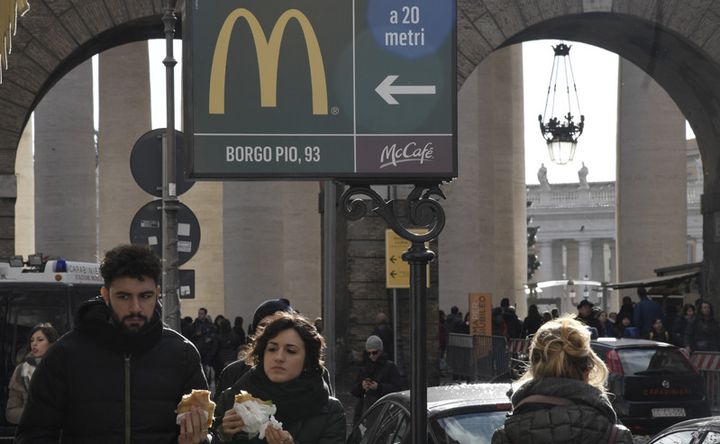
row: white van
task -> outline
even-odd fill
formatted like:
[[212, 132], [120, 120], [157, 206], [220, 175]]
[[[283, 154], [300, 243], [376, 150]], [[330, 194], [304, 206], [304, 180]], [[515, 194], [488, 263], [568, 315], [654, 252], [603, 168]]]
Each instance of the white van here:
[[73, 262], [60, 259], [44, 261], [40, 260], [28, 261], [34, 265], [28, 267], [20, 260], [0, 262], [0, 442], [12, 442], [15, 427], [5, 421], [5, 410], [8, 397], [8, 384], [14, 369], [24, 358], [30, 330], [37, 324], [43, 322], [50, 322], [61, 335], [72, 328], [76, 311], [81, 303], [98, 295], [103, 282], [99, 272], [99, 265], [95, 263]]

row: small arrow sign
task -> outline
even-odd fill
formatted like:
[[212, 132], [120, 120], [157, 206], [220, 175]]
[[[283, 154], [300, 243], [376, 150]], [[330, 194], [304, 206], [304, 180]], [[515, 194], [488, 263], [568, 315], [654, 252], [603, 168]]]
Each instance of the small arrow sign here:
[[404, 94], [407, 95], [434, 95], [436, 92], [436, 87], [433, 85], [408, 85], [404, 86], [398, 85], [392, 85], [399, 76], [397, 75], [388, 75], [376, 88], [375, 90], [378, 94], [387, 104], [394, 105], [400, 104], [392, 95]]
[[395, 272], [394, 270], [390, 272], [390, 274], [392, 278], [396, 278], [397, 276], [396, 270]]
[[390, 260], [392, 263], [396, 263], [397, 261], [397, 257], [393, 255], [393, 256], [390, 257]]

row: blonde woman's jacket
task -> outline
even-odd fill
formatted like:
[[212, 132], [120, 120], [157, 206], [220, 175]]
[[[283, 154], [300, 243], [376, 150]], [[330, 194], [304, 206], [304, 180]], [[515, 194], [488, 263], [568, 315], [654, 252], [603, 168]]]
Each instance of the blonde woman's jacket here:
[[[545, 378], [526, 382], [512, 395], [513, 413], [508, 416], [503, 427], [495, 432], [492, 438], [492, 444], [563, 444], [580, 443], [584, 444], [609, 443], [632, 444], [632, 435], [628, 429], [617, 423], [617, 417], [607, 396], [591, 385], [578, 380], [562, 378]], [[521, 402], [530, 397], [527, 402]]]

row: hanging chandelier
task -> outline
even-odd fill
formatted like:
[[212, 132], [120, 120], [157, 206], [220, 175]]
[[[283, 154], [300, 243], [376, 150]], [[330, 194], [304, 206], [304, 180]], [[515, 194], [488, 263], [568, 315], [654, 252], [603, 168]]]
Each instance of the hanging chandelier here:
[[[571, 61], [569, 56], [570, 46], [560, 42], [557, 46], [553, 46], [554, 56], [548, 88], [544, 112], [538, 116], [541, 133], [546, 142], [551, 161], [559, 165], [563, 165], [573, 160], [577, 144], [577, 140], [583, 131], [585, 118], [580, 112], [580, 108]], [[567, 113], [558, 118], [556, 114], [556, 95], [561, 64], [564, 75], [564, 85], [567, 102]], [[571, 98], [570, 88], [571, 81], [575, 100], [574, 108]], [[580, 120], [576, 123], [573, 111], [580, 115]], [[557, 103], [559, 109], [562, 105], [561, 103]], [[564, 87], [561, 82], [560, 88]]]

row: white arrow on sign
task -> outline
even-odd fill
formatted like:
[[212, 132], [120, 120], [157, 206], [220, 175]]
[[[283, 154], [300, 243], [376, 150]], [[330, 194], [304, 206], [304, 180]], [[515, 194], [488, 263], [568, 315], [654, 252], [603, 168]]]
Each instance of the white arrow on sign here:
[[411, 95], [426, 94], [430, 94], [434, 95], [436, 92], [436, 87], [433, 85], [406, 85], [408, 86], [393, 85], [394, 81], [400, 76], [397, 75], [388, 75], [376, 88], [375, 90], [381, 98], [391, 105], [396, 105], [400, 103], [392, 96], [399, 94]]

